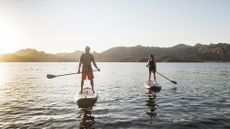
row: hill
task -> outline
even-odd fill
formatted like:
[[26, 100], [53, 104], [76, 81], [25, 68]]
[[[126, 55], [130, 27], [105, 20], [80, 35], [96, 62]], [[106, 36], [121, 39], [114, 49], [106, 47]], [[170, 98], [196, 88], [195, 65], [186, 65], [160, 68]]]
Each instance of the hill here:
[[49, 54], [44, 52], [45, 51], [38, 51], [34, 49], [23, 49], [21, 50], [14, 52], [16, 53], [9, 54], [5, 54], [0, 56], [0, 61], [3, 62], [51, 62], [62, 61], [66, 61], [66, 60], [57, 55], [53, 54]]
[[[230, 44], [224, 43], [217, 44], [213, 44], [207, 45], [197, 44], [194, 46], [190, 46], [183, 44], [179, 44], [175, 46], [171, 47], [164, 48], [158, 47], [145, 47], [140, 45], [132, 47], [117, 47], [111, 48], [101, 53], [93, 53], [97, 61], [112, 62], [140, 62], [147, 61], [147, 58], [150, 53], [155, 55], [157, 57], [157, 61], [174, 62], [207, 62], [211, 61], [220, 62], [225, 62], [230, 61]], [[11, 54], [5, 54], [0, 56], [0, 61], [3, 62], [67, 62], [78, 61], [80, 56], [84, 51], [77, 51], [70, 53], [64, 53], [50, 54], [43, 51], [38, 51], [34, 49], [23, 49]]]
[[[177, 45], [172, 47], [165, 48], [153, 47], [144, 47], [139, 45], [134, 47], [115, 47], [101, 53], [100, 55], [101, 55], [110, 59], [112, 58], [114, 59], [118, 59], [118, 58], [122, 61], [127, 59], [124, 58], [130, 58], [131, 57], [136, 59], [139, 58], [139, 61], [145, 61], [148, 59], [146, 58], [150, 53], [155, 55], [156, 56], [158, 61], [162, 61], [185, 62], [193, 62], [214, 61], [230, 61], [230, 44], [218, 43], [220, 44], [213, 44], [207, 45], [197, 44], [194, 46], [190, 46], [182, 44]], [[134, 60], [131, 59], [127, 61], [136, 61], [138, 60]]]

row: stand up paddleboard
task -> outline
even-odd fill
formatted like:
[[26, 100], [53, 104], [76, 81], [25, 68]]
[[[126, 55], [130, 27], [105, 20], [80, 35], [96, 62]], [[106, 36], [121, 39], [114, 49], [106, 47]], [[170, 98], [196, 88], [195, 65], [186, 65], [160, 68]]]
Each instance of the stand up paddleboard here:
[[145, 88], [151, 91], [156, 92], [160, 92], [161, 90], [161, 86], [157, 83], [153, 81], [147, 81], [145, 84]]
[[98, 95], [96, 91], [95, 92], [94, 94], [92, 90], [92, 89], [88, 87], [87, 88], [83, 88], [83, 92], [81, 93], [79, 92], [75, 95], [74, 100], [76, 104], [77, 104], [79, 108], [85, 108], [94, 106], [94, 105], [97, 101]]

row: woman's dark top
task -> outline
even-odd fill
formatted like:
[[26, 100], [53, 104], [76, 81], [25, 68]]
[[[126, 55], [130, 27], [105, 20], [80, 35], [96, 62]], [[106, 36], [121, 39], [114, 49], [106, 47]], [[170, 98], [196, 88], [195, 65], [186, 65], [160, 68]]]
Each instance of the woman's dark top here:
[[150, 71], [156, 72], [156, 62], [154, 61], [148, 61], [148, 65], [146, 66], [148, 66]]

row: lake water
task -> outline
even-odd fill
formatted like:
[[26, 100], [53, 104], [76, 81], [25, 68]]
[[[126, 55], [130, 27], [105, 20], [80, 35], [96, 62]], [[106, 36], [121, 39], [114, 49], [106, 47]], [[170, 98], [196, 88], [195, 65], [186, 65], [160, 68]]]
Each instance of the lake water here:
[[[98, 101], [93, 108], [92, 116], [94, 117], [94, 121], [88, 128], [105, 129], [138, 129], [142, 128], [149, 129], [205, 129], [230, 129], [230, 63], [157, 63], [158, 71], [169, 78], [179, 83], [176, 86], [158, 75], [157, 80], [162, 86], [162, 91], [155, 96], [151, 98], [152, 95], [147, 93], [143, 85], [148, 77], [148, 69], [145, 67], [146, 63], [97, 63], [102, 72], [95, 72], [95, 88], [99, 95]], [[75, 72], [78, 63], [0, 63], [0, 129], [9, 128], [43, 128], [47, 129], [60, 128], [77, 129], [82, 128], [82, 117], [79, 117], [81, 110], [76, 105], [73, 100], [75, 93], [79, 91], [80, 87], [80, 75], [74, 75], [59, 77], [52, 79], [47, 79], [45, 74], [62, 74]], [[88, 80], [84, 86], [90, 86]]]

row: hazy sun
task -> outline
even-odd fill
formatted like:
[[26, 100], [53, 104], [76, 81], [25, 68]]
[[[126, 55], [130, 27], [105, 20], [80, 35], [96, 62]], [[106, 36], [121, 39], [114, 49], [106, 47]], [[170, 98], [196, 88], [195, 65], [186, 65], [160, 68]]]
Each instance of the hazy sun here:
[[12, 26], [13, 24], [6, 23], [0, 22], [0, 37], [1, 35], [0, 42], [0, 54], [11, 52], [13, 52], [17, 50], [18, 49], [23, 47], [21, 42], [22, 40], [22, 32], [20, 32], [20, 29], [15, 26]]

